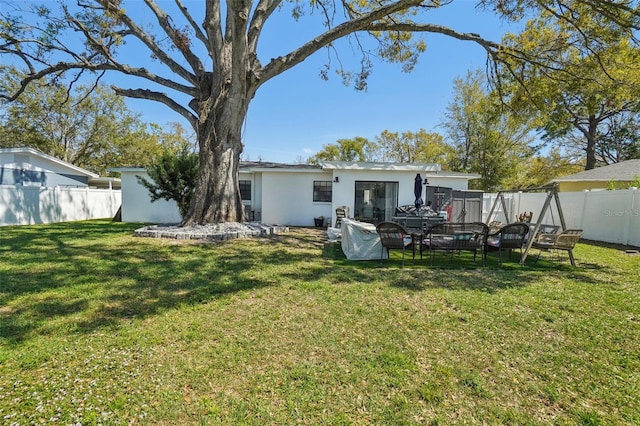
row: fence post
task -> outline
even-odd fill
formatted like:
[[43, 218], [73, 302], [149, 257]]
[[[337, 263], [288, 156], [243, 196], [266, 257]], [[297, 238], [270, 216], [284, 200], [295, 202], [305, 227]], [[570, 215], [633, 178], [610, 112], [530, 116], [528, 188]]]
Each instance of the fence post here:
[[584, 195], [582, 204], [581, 209], [581, 213], [580, 222], [578, 228], [584, 230], [584, 224], [586, 212], [587, 203], [590, 192], [589, 190], [584, 190]]
[[626, 209], [625, 214], [624, 233], [623, 231], [624, 239], [623, 244], [628, 245], [630, 244], [630, 238], [631, 222], [633, 217], [635, 213], [634, 208], [635, 188], [630, 188], [626, 190], [628, 194], [627, 199], [627, 204], [628, 208]]

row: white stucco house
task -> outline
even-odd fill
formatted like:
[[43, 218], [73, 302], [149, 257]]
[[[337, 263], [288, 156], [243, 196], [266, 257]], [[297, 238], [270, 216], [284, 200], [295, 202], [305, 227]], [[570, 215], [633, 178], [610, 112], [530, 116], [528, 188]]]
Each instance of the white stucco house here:
[[[469, 180], [479, 178], [479, 175], [445, 171], [437, 164], [412, 164], [373, 162], [324, 162], [319, 165], [260, 162], [242, 162], [240, 166], [240, 190], [249, 220], [261, 221], [265, 223], [295, 226], [314, 226], [314, 218], [321, 216], [326, 218], [325, 226], [334, 223], [336, 207], [344, 206], [349, 208], [350, 216], [360, 220], [374, 222], [391, 219], [397, 206], [414, 204], [414, 192], [414, 182], [418, 172], [425, 181], [424, 202], [430, 201], [436, 210], [443, 208], [447, 199], [466, 197]], [[122, 191], [122, 220], [126, 222], [167, 223], [178, 223], [181, 219], [175, 202], [160, 200], [152, 203], [146, 188], [138, 183], [137, 176], [148, 177], [144, 168], [124, 167], [109, 170], [121, 173]], [[478, 206], [481, 210], [482, 193], [478, 193]], [[462, 211], [469, 211], [468, 207], [462, 207]]]

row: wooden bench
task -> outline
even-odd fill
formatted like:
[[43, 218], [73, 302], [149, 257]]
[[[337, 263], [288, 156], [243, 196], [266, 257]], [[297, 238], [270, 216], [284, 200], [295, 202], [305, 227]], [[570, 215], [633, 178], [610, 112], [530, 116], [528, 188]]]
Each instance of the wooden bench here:
[[575, 260], [573, 254], [573, 249], [582, 236], [584, 232], [582, 229], [568, 229], [558, 233], [540, 233], [532, 243], [532, 247], [539, 249], [537, 261], [543, 251], [548, 252], [554, 250], [567, 251], [570, 261], [572, 266], [576, 266]]
[[486, 263], [486, 242], [489, 229], [487, 225], [481, 222], [463, 223], [447, 223], [449, 222], [432, 225], [425, 234], [421, 242], [421, 250], [426, 249], [431, 253], [431, 265], [433, 265], [434, 255], [436, 251], [444, 251], [452, 253], [458, 251], [470, 251], [474, 253], [474, 262], [476, 259], [477, 251], [480, 249], [482, 256], [484, 266]]

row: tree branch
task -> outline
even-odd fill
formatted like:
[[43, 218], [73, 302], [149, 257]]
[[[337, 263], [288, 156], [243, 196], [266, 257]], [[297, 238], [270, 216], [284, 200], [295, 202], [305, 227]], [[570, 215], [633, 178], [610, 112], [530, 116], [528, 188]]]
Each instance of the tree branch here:
[[126, 89], [115, 86], [111, 86], [115, 93], [122, 96], [139, 99], [150, 100], [162, 103], [181, 115], [196, 129], [197, 124], [197, 117], [187, 109], [172, 99], [164, 93], [153, 91], [146, 89]]
[[209, 52], [211, 53], [214, 65], [220, 63], [220, 59], [222, 54], [223, 44], [223, 40], [221, 20], [221, 15], [220, 0], [208, 0], [206, 3], [205, 16], [203, 26], [208, 36], [209, 44]]
[[258, 41], [265, 22], [278, 7], [281, 4], [282, 0], [260, 0], [254, 12], [249, 26], [248, 35], [248, 39], [249, 51], [256, 54]]
[[185, 18], [189, 23], [194, 31], [196, 38], [200, 40], [205, 46], [205, 47], [209, 48], [209, 41], [206, 36], [201, 29], [197, 24], [191, 15], [188, 10], [184, 5], [181, 0], [175, 0], [176, 4], [182, 13]]
[[189, 64], [196, 75], [202, 75], [204, 72], [204, 68], [202, 63], [196, 55], [190, 50], [190, 42], [188, 36], [179, 31], [171, 24], [171, 20], [168, 14], [158, 7], [154, 0], [144, 0], [147, 5], [152, 11], [156, 17], [160, 27], [169, 37], [178, 50]]
[[197, 90], [193, 87], [182, 85], [149, 72], [146, 68], [133, 68], [125, 65], [104, 63], [100, 64], [88, 64], [84, 62], [77, 63], [61, 62], [45, 68], [35, 73], [31, 73], [21, 81], [19, 89], [12, 96], [0, 95], [0, 97], [8, 101], [12, 101], [18, 98], [32, 81], [39, 80], [49, 75], [70, 70], [105, 71], [118, 71], [125, 74], [143, 78], [163, 86], [194, 97], [197, 95]]
[[274, 59], [259, 72], [260, 84], [298, 64], [320, 49], [345, 36], [356, 32], [366, 30], [372, 23], [389, 15], [407, 10], [411, 8], [420, 6], [423, 0], [400, 0], [379, 8], [343, 23], [327, 31], [321, 35], [306, 43], [292, 52], [284, 56]]
[[131, 32], [131, 34], [137, 38], [150, 49], [153, 54], [172, 71], [179, 76], [193, 84], [197, 84], [197, 79], [183, 67], [171, 58], [164, 50], [160, 48], [150, 36], [142, 29], [126, 14], [122, 12], [112, 0], [95, 0], [103, 6], [105, 10], [119, 18], [127, 27]]

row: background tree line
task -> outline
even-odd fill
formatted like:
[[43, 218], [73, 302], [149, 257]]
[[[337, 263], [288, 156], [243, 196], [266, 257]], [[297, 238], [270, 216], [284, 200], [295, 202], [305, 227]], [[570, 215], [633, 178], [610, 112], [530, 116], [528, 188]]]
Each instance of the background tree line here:
[[[626, 45], [622, 47], [608, 46], [608, 63], [593, 64], [594, 58], [584, 57], [554, 74], [536, 77], [541, 73], [532, 66], [519, 72], [528, 84], [520, 84], [514, 81], [513, 71], [498, 70], [491, 81], [483, 71], [468, 72], [465, 78], [457, 78], [453, 84], [453, 96], [438, 126], [440, 132], [416, 131], [393, 132], [386, 130], [372, 140], [361, 137], [339, 140], [334, 144], [325, 145], [321, 151], [306, 160], [311, 164], [322, 160], [361, 161], [390, 161], [412, 163], [439, 163], [445, 170], [479, 174], [481, 178], [470, 182], [471, 188], [492, 191], [499, 189], [534, 187], [544, 185], [554, 178], [613, 163], [640, 157], [640, 92], [638, 88], [638, 52]], [[570, 66], [584, 68], [593, 75], [589, 85], [577, 77], [571, 78]]]
[[[124, 99], [102, 85], [91, 87], [80, 85], [72, 89], [50, 82], [38, 81], [28, 87], [23, 95], [14, 102], [0, 105], [0, 147], [31, 147], [57, 158], [105, 177], [109, 167], [134, 166], [145, 166], [154, 162], [166, 151], [176, 153], [192, 144], [193, 137], [179, 123], [170, 123], [166, 130], [157, 124], [142, 122], [139, 114], [132, 111], [126, 106]], [[6, 86], [17, 85], [19, 76], [12, 68], [0, 68], [0, 85]]]
[[[631, 28], [620, 33], [584, 10], [584, 5], [576, 3], [560, 12], [551, 8], [543, 9], [529, 19], [520, 33], [504, 35], [502, 42], [506, 52], [519, 52], [514, 58], [505, 57], [488, 66], [487, 72], [475, 71], [455, 80], [453, 86], [453, 96], [438, 127], [440, 132], [425, 131], [396, 133], [385, 130], [372, 141], [359, 137], [357, 145], [346, 139], [337, 141], [336, 148], [329, 144], [307, 161], [313, 163], [323, 159], [344, 160], [363, 158], [390, 161], [439, 163], [447, 170], [479, 174], [481, 178], [470, 183], [473, 188], [492, 191], [501, 188], [522, 188], [542, 185], [557, 177], [617, 162], [640, 157], [640, 51], [637, 46], [637, 31]], [[350, 156], [339, 156], [345, 149], [349, 149]], [[567, 19], [565, 11], [578, 20]]]
[[[579, 27], [568, 25], [547, 10], [528, 21], [522, 33], [504, 35], [503, 44], [529, 60], [498, 61], [487, 73], [477, 70], [453, 81], [453, 96], [436, 131], [429, 132], [425, 130], [396, 132], [385, 130], [373, 140], [358, 136], [328, 145], [306, 161], [313, 163], [323, 160], [418, 162], [440, 163], [447, 170], [479, 174], [481, 178], [472, 182], [472, 187], [489, 191], [506, 188], [539, 186], [556, 177], [640, 156], [640, 54], [633, 41], [634, 35], [631, 30], [626, 37], [607, 38], [607, 30], [587, 16], [583, 17]], [[66, 86], [52, 79], [33, 81], [16, 101], [0, 106], [0, 147], [28, 146], [104, 176], [109, 167], [128, 165], [149, 165], [166, 161], [165, 152], [184, 155], [194, 137], [178, 124], [172, 124], [168, 131], [155, 124], [142, 123], [139, 115], [129, 110], [121, 97], [103, 86]], [[23, 77], [11, 67], [0, 67], [0, 92], [13, 92]]]

